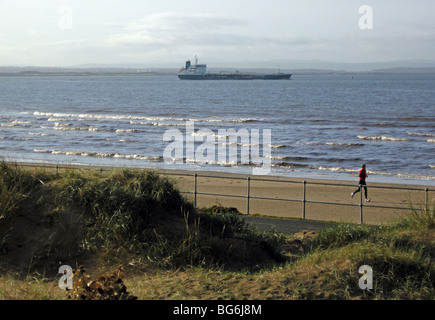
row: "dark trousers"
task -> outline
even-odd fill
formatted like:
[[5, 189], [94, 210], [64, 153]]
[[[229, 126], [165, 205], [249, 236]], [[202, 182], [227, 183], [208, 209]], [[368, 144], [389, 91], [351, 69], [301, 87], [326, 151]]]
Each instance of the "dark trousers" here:
[[359, 184], [359, 186], [357, 190], [353, 192], [355, 194], [361, 191], [361, 187], [364, 187], [365, 195], [366, 200], [368, 197], [366, 182], [364, 181], [360, 181]]

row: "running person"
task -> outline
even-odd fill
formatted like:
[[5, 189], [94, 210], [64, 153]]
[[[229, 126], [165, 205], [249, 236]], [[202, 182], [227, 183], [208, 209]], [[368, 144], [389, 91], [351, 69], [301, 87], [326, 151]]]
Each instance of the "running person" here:
[[364, 187], [365, 195], [365, 201], [367, 202], [371, 201], [368, 198], [367, 192], [366, 179], [367, 177], [366, 166], [367, 165], [363, 164], [361, 169], [359, 172], [359, 185], [358, 189], [351, 193], [351, 197], [352, 197], [357, 193], [361, 191], [361, 187], [363, 186]]

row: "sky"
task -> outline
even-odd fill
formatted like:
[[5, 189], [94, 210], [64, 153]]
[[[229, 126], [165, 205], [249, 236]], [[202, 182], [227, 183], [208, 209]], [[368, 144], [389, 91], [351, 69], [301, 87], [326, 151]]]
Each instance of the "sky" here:
[[336, 62], [359, 63], [415, 59], [435, 60], [435, 0], [218, 0], [104, 0], [0, 0], [0, 66], [72, 66], [84, 64], [136, 65], [154, 67], [177, 67], [197, 55], [201, 62], [216, 66], [229, 65], [253, 66], [260, 62], [281, 62], [283, 68], [288, 67], [295, 61], [320, 60]]

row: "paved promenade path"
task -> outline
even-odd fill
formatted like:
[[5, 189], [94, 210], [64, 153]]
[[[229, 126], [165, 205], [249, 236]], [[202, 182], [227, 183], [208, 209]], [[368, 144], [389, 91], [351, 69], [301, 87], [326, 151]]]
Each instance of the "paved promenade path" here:
[[260, 231], [266, 231], [273, 230], [280, 233], [287, 234], [293, 234], [299, 232], [303, 230], [319, 230], [323, 228], [332, 226], [336, 223], [331, 222], [313, 221], [308, 220], [290, 219], [285, 219], [265, 217], [245, 216], [246, 223], [255, 227]]

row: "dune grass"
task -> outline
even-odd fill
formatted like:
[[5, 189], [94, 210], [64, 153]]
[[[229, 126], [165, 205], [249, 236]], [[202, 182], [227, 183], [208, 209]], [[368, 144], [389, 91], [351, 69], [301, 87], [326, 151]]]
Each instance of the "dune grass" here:
[[[319, 264], [336, 262], [338, 266], [334, 272], [334, 280], [339, 288], [346, 288], [344, 297], [360, 296], [372, 299], [433, 299], [435, 295], [435, 267], [433, 263], [435, 256], [435, 232], [433, 222], [435, 208], [424, 210], [409, 209], [409, 214], [397, 223], [384, 226], [355, 225], [341, 224], [335, 227], [321, 230], [311, 244], [310, 253], [306, 258], [314, 264]], [[372, 290], [360, 290], [357, 284], [355, 275], [359, 267], [368, 264], [374, 271]]]
[[[94, 170], [68, 170], [61, 172], [46, 170], [24, 170], [6, 163], [0, 163], [0, 299], [67, 299], [72, 296], [57, 287], [59, 265], [67, 264], [77, 268], [83, 264], [92, 276], [109, 271], [121, 263], [126, 271], [123, 280], [130, 293], [141, 299], [399, 299], [435, 299], [435, 267], [432, 262], [435, 254], [434, 206], [419, 211], [410, 207], [409, 213], [398, 223], [380, 226], [341, 224], [320, 230], [313, 238], [296, 239], [294, 235], [284, 235], [273, 232], [259, 232], [247, 225], [238, 213], [226, 208], [217, 207], [196, 211], [167, 178], [148, 170], [116, 170], [105, 172]], [[363, 290], [357, 285], [361, 275], [357, 271], [362, 264], [373, 268], [373, 290]]]
[[[111, 263], [122, 262], [140, 256], [142, 261], [152, 262], [156, 266], [167, 268], [179, 268], [187, 266], [229, 266], [233, 264], [245, 265], [249, 269], [249, 262], [239, 258], [232, 247], [245, 246], [245, 259], [249, 258], [249, 249], [259, 245], [262, 250], [279, 257], [274, 248], [277, 237], [263, 235], [251, 231], [237, 214], [225, 211], [217, 212], [194, 210], [193, 205], [184, 199], [181, 194], [167, 178], [158, 175], [152, 170], [114, 170], [109, 172], [68, 170], [62, 173], [37, 171], [25, 171], [10, 165], [3, 163], [1, 167], [0, 183], [2, 199], [0, 203], [1, 253], [12, 253], [14, 246], [20, 246], [24, 243], [33, 242], [31, 259], [23, 262], [26, 270], [38, 270], [53, 267], [59, 263], [77, 266], [77, 261], [83, 261], [88, 258], [99, 263]], [[46, 236], [25, 233], [32, 228], [37, 232], [44, 230]]]

